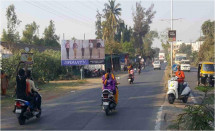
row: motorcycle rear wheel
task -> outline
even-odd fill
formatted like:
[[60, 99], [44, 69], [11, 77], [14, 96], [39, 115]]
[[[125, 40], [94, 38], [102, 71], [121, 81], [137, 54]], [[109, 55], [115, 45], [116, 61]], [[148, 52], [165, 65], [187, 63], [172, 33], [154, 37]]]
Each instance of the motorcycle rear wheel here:
[[187, 103], [188, 99], [188, 97], [185, 97], [182, 99], [183, 103]]
[[175, 99], [173, 94], [169, 94], [168, 96], [168, 100], [170, 104], [173, 104]]
[[23, 116], [19, 116], [18, 119], [18, 121], [20, 125], [24, 125], [26, 120], [27, 119]]
[[109, 109], [107, 109], [109, 108], [105, 109], [105, 113], [107, 117], [109, 114]]

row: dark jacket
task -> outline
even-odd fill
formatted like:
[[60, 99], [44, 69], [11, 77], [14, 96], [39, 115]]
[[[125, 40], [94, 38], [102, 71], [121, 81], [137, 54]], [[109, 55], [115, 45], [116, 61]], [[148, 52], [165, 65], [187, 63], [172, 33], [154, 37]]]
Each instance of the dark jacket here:
[[17, 99], [22, 99], [26, 100], [26, 77], [24, 76], [19, 76], [19, 74], [16, 78], [16, 83], [17, 83], [16, 87], [16, 91]]

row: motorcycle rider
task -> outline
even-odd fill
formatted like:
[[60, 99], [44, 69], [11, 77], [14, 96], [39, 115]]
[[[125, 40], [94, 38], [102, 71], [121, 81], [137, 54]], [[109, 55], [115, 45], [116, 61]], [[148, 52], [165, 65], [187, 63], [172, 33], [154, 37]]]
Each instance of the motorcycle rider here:
[[181, 65], [177, 65], [177, 73], [176, 71], [175, 76], [179, 77], [178, 78], [178, 85], [179, 89], [178, 87], [179, 91], [178, 89], [179, 93], [180, 94], [181, 94], [183, 90], [184, 87], [183, 86], [184, 81], [185, 77], [185, 75], [183, 71], [181, 71], [180, 66]]
[[41, 97], [38, 93], [39, 89], [36, 88], [34, 82], [31, 77], [31, 71], [29, 70], [28, 69], [26, 75], [27, 73], [26, 85], [26, 89], [27, 87], [26, 92], [27, 96], [32, 97], [33, 97], [33, 106], [35, 110], [40, 110], [41, 108]]
[[141, 72], [141, 65], [140, 61], [138, 65], [139, 73]]
[[115, 99], [115, 103], [118, 104], [118, 88], [116, 87], [117, 83], [116, 79], [113, 73], [112, 74], [110, 68], [107, 68], [107, 73], [106, 71], [105, 75], [102, 76], [103, 87], [102, 91], [104, 89], [109, 89], [114, 92], [113, 93]]
[[132, 64], [129, 71], [129, 76], [131, 74], [134, 81], [134, 70]]

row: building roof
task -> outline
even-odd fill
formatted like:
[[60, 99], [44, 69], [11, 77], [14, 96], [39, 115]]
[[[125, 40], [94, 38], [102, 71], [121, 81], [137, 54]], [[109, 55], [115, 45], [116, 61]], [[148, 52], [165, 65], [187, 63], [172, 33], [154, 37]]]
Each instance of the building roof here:
[[[16, 43], [16, 45], [15, 43], [13, 47], [15, 51], [16, 50], [25, 49], [25, 47], [27, 47], [31, 50], [32, 49], [39, 50], [37, 51], [42, 52], [48, 49], [57, 50], [55, 51], [59, 51], [62, 49], [59, 47], [50, 47], [42, 45], [36, 45], [30, 44], [20, 43]], [[9, 44], [8, 46], [7, 42], [1, 42], [1, 45], [4, 47], [2, 48], [9, 49]]]

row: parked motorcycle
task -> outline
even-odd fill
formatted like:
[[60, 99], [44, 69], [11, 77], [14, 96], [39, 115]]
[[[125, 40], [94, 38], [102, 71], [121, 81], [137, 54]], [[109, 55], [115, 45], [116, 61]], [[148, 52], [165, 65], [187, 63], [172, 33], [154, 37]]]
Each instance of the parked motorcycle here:
[[15, 112], [13, 113], [17, 114], [18, 121], [20, 125], [24, 125], [26, 120], [27, 118], [27, 120], [35, 116], [37, 117], [35, 118], [40, 118], [42, 112], [41, 108], [39, 111], [34, 111], [34, 110], [31, 104], [30, 103], [30, 102], [20, 99], [15, 99]]
[[179, 85], [177, 79], [178, 81], [178, 77], [173, 77], [169, 80], [168, 81], [168, 93], [167, 91], [168, 96], [168, 100], [170, 104], [173, 104], [175, 99], [178, 99], [183, 101], [183, 103], [187, 103], [188, 98], [191, 90], [187, 82], [185, 82], [183, 83], [183, 87], [180, 87], [184, 89], [182, 90], [181, 94], [177, 93], [180, 91], [178, 91]]
[[102, 92], [102, 102], [103, 110], [105, 111], [106, 115], [109, 115], [109, 111], [110, 113], [113, 109], [114, 111], [116, 107], [115, 99], [114, 101], [114, 96], [112, 91], [108, 89], [104, 89]]

